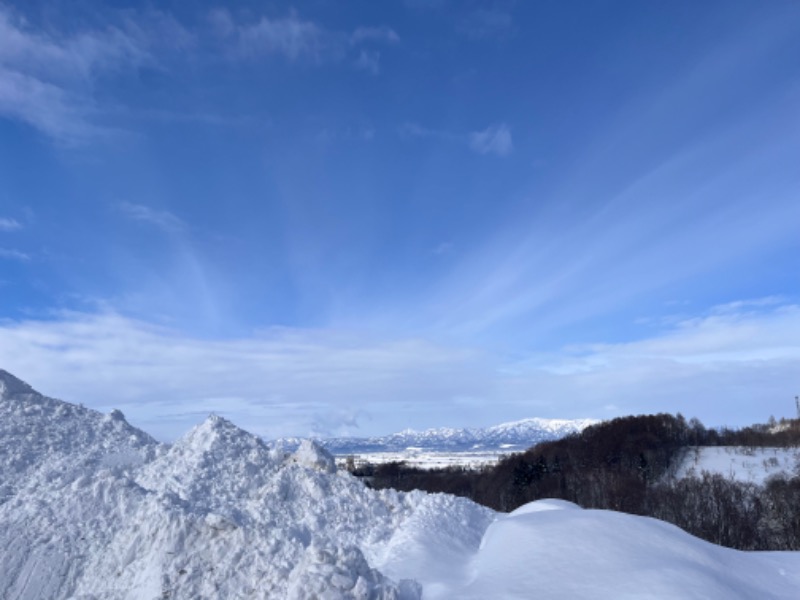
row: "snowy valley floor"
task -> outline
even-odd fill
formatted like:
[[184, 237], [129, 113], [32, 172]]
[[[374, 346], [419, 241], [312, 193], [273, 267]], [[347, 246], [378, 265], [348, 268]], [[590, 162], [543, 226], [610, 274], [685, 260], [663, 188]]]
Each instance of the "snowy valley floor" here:
[[583, 510], [563, 501], [538, 501], [505, 516], [454, 496], [370, 490], [348, 473], [336, 470], [331, 456], [309, 442], [289, 456], [267, 447], [260, 439], [214, 416], [168, 447], [129, 425], [118, 411], [107, 415], [41, 396], [8, 373], [0, 374], [0, 599], [53, 599], [342, 598], [447, 599], [582, 598], [795, 599], [800, 597], [800, 552], [745, 553], [713, 546], [661, 521], [606, 511]]

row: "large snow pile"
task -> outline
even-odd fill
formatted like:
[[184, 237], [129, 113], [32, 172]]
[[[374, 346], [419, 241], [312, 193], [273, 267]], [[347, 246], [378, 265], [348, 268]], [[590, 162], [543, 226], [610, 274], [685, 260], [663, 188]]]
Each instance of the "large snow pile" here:
[[267, 447], [260, 439], [213, 415], [172, 446], [161, 445], [129, 425], [118, 411], [110, 416], [41, 396], [5, 372], [0, 373], [0, 462], [3, 466], [0, 505], [0, 599], [115, 598], [312, 598], [419, 599], [421, 586], [410, 579], [426, 575], [410, 567], [391, 580], [381, 572], [387, 556], [422, 523], [439, 523], [430, 538], [441, 547], [476, 549], [494, 513], [461, 498], [420, 493], [374, 492], [345, 472], [336, 474], [330, 454], [308, 442], [288, 457]]
[[795, 553], [743, 553], [712, 546], [661, 522], [604, 511], [584, 511], [557, 501], [533, 503], [509, 515], [500, 515], [454, 496], [371, 490], [345, 472], [334, 472], [330, 455], [310, 442], [288, 456], [220, 417], [211, 417], [172, 446], [161, 445], [126, 423], [120, 412], [108, 416], [41, 396], [8, 373], [0, 371], [0, 599], [62, 599], [317, 598], [321, 599], [522, 598], [796, 598], [800, 589], [800, 556]]

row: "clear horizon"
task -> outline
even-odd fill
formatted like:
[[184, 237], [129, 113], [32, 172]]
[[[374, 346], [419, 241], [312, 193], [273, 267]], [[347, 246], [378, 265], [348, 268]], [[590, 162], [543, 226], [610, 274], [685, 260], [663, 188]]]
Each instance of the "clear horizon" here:
[[712, 426], [737, 426], [795, 415], [794, 397], [800, 393], [800, 82], [800, 6], [796, 2], [598, 3], [401, 1], [393, 2], [236, 3], [126, 2], [0, 2], [0, 366], [47, 395], [107, 412], [119, 407], [131, 423], [162, 439], [175, 439], [213, 412], [263, 437], [376, 435], [438, 427], [484, 427], [531, 417], [604, 419], [625, 414], [680, 412]]

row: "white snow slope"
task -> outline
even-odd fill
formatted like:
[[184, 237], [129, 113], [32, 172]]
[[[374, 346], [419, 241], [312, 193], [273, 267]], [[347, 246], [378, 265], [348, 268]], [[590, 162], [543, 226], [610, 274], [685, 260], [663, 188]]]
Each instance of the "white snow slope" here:
[[720, 447], [694, 447], [689, 450], [676, 471], [674, 478], [700, 476], [704, 473], [719, 475], [738, 481], [763, 485], [772, 477], [792, 478], [800, 474], [800, 448], [775, 448], [765, 447], [761, 448], [722, 446]]
[[6, 372], [0, 370], [0, 599], [181, 599], [228, 598], [301, 599], [532, 598], [800, 598], [800, 553], [744, 553], [712, 546], [662, 522], [605, 511], [585, 511], [561, 501], [539, 501], [504, 516], [453, 496], [371, 490], [345, 472], [336, 472], [330, 455], [308, 441], [289, 457], [270, 449], [258, 438], [217, 417], [211, 417], [172, 446], [163, 445], [127, 424], [118, 411], [108, 416], [42, 396]]

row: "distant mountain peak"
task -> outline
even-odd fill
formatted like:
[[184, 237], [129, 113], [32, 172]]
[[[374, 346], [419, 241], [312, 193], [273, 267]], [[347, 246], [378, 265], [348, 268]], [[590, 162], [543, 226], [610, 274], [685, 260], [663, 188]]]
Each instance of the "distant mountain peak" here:
[[[539, 442], [556, 439], [581, 430], [599, 421], [592, 419], [547, 419], [534, 417], [483, 428], [460, 428], [444, 427], [427, 429], [422, 431], [407, 429], [400, 432], [379, 437], [359, 438], [331, 438], [318, 440], [322, 446], [336, 455], [381, 452], [396, 452], [412, 448], [428, 451], [467, 451], [475, 449], [487, 450], [522, 451]], [[276, 444], [296, 445], [290, 440], [277, 440]]]

